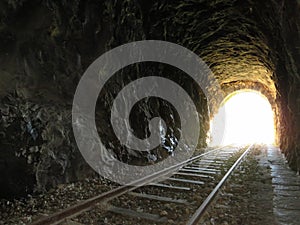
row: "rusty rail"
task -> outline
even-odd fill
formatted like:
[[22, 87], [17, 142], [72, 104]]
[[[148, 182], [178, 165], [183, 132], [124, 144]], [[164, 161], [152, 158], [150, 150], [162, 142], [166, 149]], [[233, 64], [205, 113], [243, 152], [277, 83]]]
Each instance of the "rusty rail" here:
[[222, 188], [226, 181], [230, 176], [237, 166], [241, 163], [244, 158], [249, 152], [253, 146], [254, 145], [250, 145], [247, 149], [238, 159], [232, 166], [213, 190], [201, 205], [196, 211], [188, 222], [187, 225], [194, 225], [198, 224], [204, 214], [217, 195], [220, 189]]
[[74, 217], [92, 208], [97, 204], [101, 202], [106, 202], [123, 194], [136, 189], [140, 187], [148, 184], [155, 180], [160, 178], [192, 162], [199, 159], [204, 156], [213, 153], [225, 147], [220, 147], [191, 158], [180, 163], [164, 169], [158, 172], [152, 174], [141, 179], [132, 182], [127, 185], [118, 187], [114, 189], [89, 199], [83, 201], [53, 214], [39, 219], [30, 224], [33, 225], [44, 225], [57, 224], [64, 221], [65, 219]]

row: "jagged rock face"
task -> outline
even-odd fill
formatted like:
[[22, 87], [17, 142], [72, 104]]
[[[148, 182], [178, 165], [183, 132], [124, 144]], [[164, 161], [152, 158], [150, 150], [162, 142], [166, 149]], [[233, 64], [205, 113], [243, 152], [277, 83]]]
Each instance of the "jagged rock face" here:
[[2, 119], [0, 128], [1, 136], [1, 150], [0, 154], [1, 158], [1, 194], [4, 198], [16, 195], [23, 195], [33, 190], [40, 191], [46, 190], [58, 184], [84, 178], [93, 173], [86, 164], [77, 150], [70, 122], [70, 112], [61, 106], [42, 103], [34, 103], [24, 99], [16, 95], [8, 95], [1, 100], [0, 114]]
[[[1, 116], [0, 127], [1, 137], [0, 168], [6, 175], [1, 178], [2, 190], [11, 190], [3, 196], [22, 194], [35, 190], [42, 191], [60, 183], [73, 181], [88, 176], [92, 176], [93, 172], [81, 157], [72, 134], [71, 117], [72, 100], [78, 81], [89, 64], [106, 51], [122, 44], [137, 40], [154, 39], [170, 41], [184, 46], [198, 54], [210, 67], [226, 94], [239, 89], [248, 88], [259, 90], [267, 96], [278, 116], [278, 140], [293, 169], [300, 170], [300, 147], [299, 138], [300, 116], [299, 77], [300, 71], [299, 56], [299, 33], [300, 27], [299, 7], [296, 2], [287, 3], [279, 0], [257, 1], [244, 0], [164, 1], [157, 2], [141, 0], [113, 1], [75, 1], [71, 3], [66, 1], [23, 1], [1, 1], [0, 6], [0, 77]], [[137, 164], [144, 164], [148, 162], [147, 155], [132, 153], [117, 142], [109, 123], [109, 111], [114, 97], [120, 89], [132, 80], [147, 75], [159, 74], [175, 81], [187, 91], [195, 102], [200, 116], [200, 130], [199, 147], [204, 146], [207, 132], [209, 128], [209, 118], [206, 100], [201, 90], [179, 71], [165, 66], [150, 64], [142, 64], [121, 70], [107, 85], [101, 94], [97, 105], [97, 122], [99, 134], [109, 143], [116, 147], [115, 156], [128, 163]], [[162, 102], [154, 109], [150, 109], [148, 104], [157, 105], [157, 101], [148, 103], [142, 102], [133, 114], [133, 118], [143, 121], [144, 112], [154, 110], [149, 114], [175, 118], [176, 114], [168, 103]], [[149, 136], [147, 124], [133, 121], [132, 126], [139, 137]], [[179, 137], [175, 130], [179, 121], [172, 120], [170, 124], [169, 137]], [[167, 157], [163, 148], [155, 152], [160, 157]], [[18, 179], [20, 184], [18, 189], [13, 189]], [[168, 143], [165, 148], [173, 148]]]

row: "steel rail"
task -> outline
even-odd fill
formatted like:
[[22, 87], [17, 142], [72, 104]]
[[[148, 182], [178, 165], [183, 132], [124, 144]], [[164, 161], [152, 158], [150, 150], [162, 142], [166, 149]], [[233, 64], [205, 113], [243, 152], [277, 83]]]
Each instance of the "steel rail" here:
[[237, 166], [241, 163], [244, 158], [249, 152], [253, 146], [253, 144], [252, 143], [247, 149], [238, 159], [232, 166], [213, 190], [201, 205], [195, 212], [191, 218], [188, 222], [187, 225], [194, 225], [198, 224], [200, 220], [206, 211], [217, 195], [219, 191], [223, 186], [226, 181], [230, 176]]
[[180, 163], [167, 168], [140, 179], [132, 182], [127, 185], [121, 186], [109, 191], [83, 201], [76, 204], [67, 208], [40, 219], [30, 224], [33, 225], [44, 225], [57, 224], [63, 222], [65, 219], [70, 218], [89, 210], [98, 203], [102, 202], [106, 202], [128, 192], [136, 189], [140, 187], [148, 184], [178, 169], [192, 162], [197, 160], [206, 155], [210, 154], [228, 146], [223, 146], [201, 154], [193, 157]]

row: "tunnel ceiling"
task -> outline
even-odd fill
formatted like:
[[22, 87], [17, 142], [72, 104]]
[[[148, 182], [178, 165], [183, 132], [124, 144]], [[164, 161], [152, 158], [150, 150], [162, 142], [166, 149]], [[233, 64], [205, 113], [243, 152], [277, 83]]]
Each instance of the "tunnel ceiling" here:
[[[236, 90], [248, 88], [258, 90], [266, 95], [276, 111], [279, 138], [279, 142], [293, 169], [299, 170], [300, 166], [299, 128], [300, 124], [299, 76], [300, 72], [299, 53], [299, 35], [300, 27], [299, 6], [295, 1], [275, 0], [262, 1], [256, 0], [194, 0], [182, 1], [178, 0], [148, 1], [144, 0], [108, 1], [75, 1], [71, 3], [66, 1], [30, 0], [15, 1], [5, 0], [0, 2], [0, 69], [1, 125], [2, 139], [17, 144], [9, 145], [4, 141], [1, 142], [4, 155], [13, 161], [16, 154], [21, 172], [25, 166], [30, 172], [29, 181], [23, 180], [25, 184], [31, 182], [36, 183], [37, 190], [42, 190], [47, 186], [51, 186], [86, 176], [88, 170], [82, 160], [74, 142], [70, 121], [72, 101], [75, 89], [81, 76], [90, 63], [106, 51], [122, 44], [138, 40], [150, 39], [165, 40], [184, 46], [198, 54], [209, 66], [220, 83], [226, 95]], [[207, 111], [203, 109], [202, 143], [204, 143], [209, 119]], [[35, 139], [32, 135], [32, 130], [39, 134]], [[205, 100], [198, 103], [205, 108]], [[32, 129], [30, 134], [25, 130]], [[10, 172], [17, 174], [19, 170]]]
[[[199, 54], [208, 64], [212, 70], [215, 76], [225, 88], [226, 93], [227, 84], [238, 86], [241, 85], [257, 83], [258, 86], [263, 87], [274, 99], [276, 96], [276, 91], [274, 81], [274, 64], [270, 42], [274, 41], [274, 35], [277, 29], [278, 21], [274, 21], [272, 17], [266, 16], [278, 11], [276, 5], [270, 6], [270, 3], [261, 4], [247, 1], [185, 1], [187, 2], [174, 3], [174, 9], [170, 10], [171, 6], [167, 7], [165, 14], [171, 17], [166, 16], [165, 21], [158, 23], [160, 27], [164, 27], [172, 35], [174, 35], [173, 29], [180, 33], [175, 32], [179, 37], [168, 37], [180, 42]], [[268, 14], [264, 14], [268, 11]]]

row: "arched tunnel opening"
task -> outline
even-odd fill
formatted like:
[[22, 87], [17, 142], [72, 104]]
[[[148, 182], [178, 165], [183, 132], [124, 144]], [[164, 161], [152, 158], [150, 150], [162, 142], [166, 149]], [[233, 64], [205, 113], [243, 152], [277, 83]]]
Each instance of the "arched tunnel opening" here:
[[[247, 89], [236, 91], [227, 96], [224, 100], [217, 114], [216, 113], [210, 123], [210, 129], [208, 137], [208, 144], [212, 146], [217, 145], [242, 144], [260, 143], [269, 144], [276, 144], [276, 137], [275, 139], [276, 132], [274, 115], [275, 113], [272, 108], [277, 108], [274, 106], [272, 107], [267, 98], [259, 92]], [[217, 138], [213, 138], [216, 136], [222, 136], [219, 143], [217, 143]], [[221, 126], [223, 129], [219, 130]]]
[[[227, 0], [147, 1], [143, 0], [89, 1], [81, 0], [72, 2], [39, 0], [30, 1], [26, 0], [18, 1], [2, 0], [0, 6], [0, 159], [1, 178], [0, 183], [0, 198], [11, 199], [23, 197], [29, 194], [46, 192], [62, 184], [73, 182], [97, 175], [84, 160], [77, 146], [72, 129], [72, 105], [77, 86], [86, 69], [102, 54], [123, 44], [143, 40], [160, 40], [170, 42], [185, 47], [201, 58], [209, 68], [219, 85], [225, 99], [224, 106], [228, 104], [228, 132], [224, 137], [224, 144], [257, 142], [272, 143], [278, 146], [286, 158], [291, 169], [299, 173], [300, 169], [300, 60], [300, 26], [299, 1], [275, 0]], [[130, 65], [118, 71], [105, 85], [99, 94], [95, 112], [95, 118], [99, 135], [118, 160], [133, 165], [149, 165], [173, 155], [173, 150], [177, 145], [181, 134], [180, 119], [174, 107], [161, 99], [145, 98], [133, 107], [134, 111], [130, 116], [130, 125], [135, 135], [140, 138], [147, 138], [150, 134], [149, 120], [157, 116], [162, 117], [168, 127], [161, 145], [151, 152], [138, 152], [125, 148], [116, 137], [110, 123], [109, 115], [113, 100], [121, 89], [134, 80], [149, 76], [159, 76], [169, 79], [183, 88], [195, 103], [199, 117], [199, 139], [196, 153], [200, 152], [209, 144], [214, 145], [212, 127], [217, 130], [218, 112], [223, 107], [216, 102], [208, 100], [205, 91], [217, 96], [217, 90], [213, 85], [204, 91], [189, 77], [182, 71], [169, 65], [153, 62], [143, 62]], [[240, 129], [235, 125], [242, 125], [248, 132], [253, 124], [252, 133], [232, 133], [229, 129]], [[235, 99], [240, 100], [237, 104], [238, 109], [233, 108]], [[249, 96], [261, 97], [252, 102]]]

